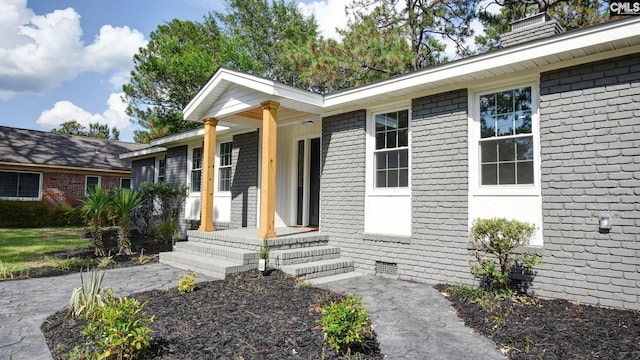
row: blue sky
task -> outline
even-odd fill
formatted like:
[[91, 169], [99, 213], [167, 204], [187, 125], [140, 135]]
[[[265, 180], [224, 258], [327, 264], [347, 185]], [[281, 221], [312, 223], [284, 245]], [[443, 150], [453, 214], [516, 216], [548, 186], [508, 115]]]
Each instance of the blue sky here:
[[[199, 21], [210, 11], [224, 11], [226, 3], [222, 0], [0, 0], [0, 125], [48, 131], [69, 120], [76, 120], [85, 125], [94, 122], [107, 123], [121, 130], [120, 140], [132, 142], [134, 126], [124, 112], [126, 105], [120, 101], [121, 88], [133, 66], [132, 58], [138, 48], [145, 45], [150, 33], [159, 25], [174, 18]], [[299, 1], [303, 11], [314, 11], [324, 35], [330, 37], [335, 26], [343, 26], [344, 20], [335, 14], [342, 14], [346, 0], [333, 0], [315, 1]]]

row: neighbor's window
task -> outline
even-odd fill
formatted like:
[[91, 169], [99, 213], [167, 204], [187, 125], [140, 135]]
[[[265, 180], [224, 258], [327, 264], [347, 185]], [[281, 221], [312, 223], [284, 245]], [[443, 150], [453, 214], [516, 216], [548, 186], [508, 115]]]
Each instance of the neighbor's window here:
[[14, 172], [0, 171], [0, 198], [11, 198], [34, 199], [38, 199], [40, 196], [40, 181], [41, 173]]
[[85, 194], [88, 194], [89, 190], [96, 187], [100, 185], [100, 177], [98, 176], [86, 176], [85, 181]]
[[202, 148], [192, 148], [191, 184], [191, 192], [201, 192], [202, 163]]
[[479, 96], [480, 118], [480, 138], [479, 142], [481, 165], [481, 185], [534, 184], [534, 145], [532, 127], [532, 97], [531, 86], [514, 89]]
[[131, 187], [131, 179], [129, 178], [121, 178], [120, 184], [120, 188], [125, 189], [130, 189]]
[[166, 158], [162, 158], [164, 159], [158, 159], [158, 182], [163, 182], [165, 181], [166, 173]]
[[409, 169], [409, 147], [408, 143], [409, 133], [409, 125], [408, 110], [403, 110], [386, 113], [375, 114], [375, 148], [374, 152], [375, 182], [375, 188], [399, 188], [408, 187]]
[[232, 145], [231, 141], [226, 143], [221, 143], [219, 157], [220, 161], [219, 170], [219, 191], [230, 191], [231, 183], [231, 176], [232, 154]]

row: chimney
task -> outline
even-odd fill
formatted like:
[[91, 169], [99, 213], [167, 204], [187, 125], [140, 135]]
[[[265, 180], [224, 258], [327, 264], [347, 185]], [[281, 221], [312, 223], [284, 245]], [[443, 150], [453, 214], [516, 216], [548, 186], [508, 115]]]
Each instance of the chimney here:
[[511, 23], [512, 31], [501, 36], [501, 44], [503, 48], [527, 42], [534, 40], [552, 36], [564, 32], [564, 30], [558, 22], [545, 13], [540, 13], [518, 20]]

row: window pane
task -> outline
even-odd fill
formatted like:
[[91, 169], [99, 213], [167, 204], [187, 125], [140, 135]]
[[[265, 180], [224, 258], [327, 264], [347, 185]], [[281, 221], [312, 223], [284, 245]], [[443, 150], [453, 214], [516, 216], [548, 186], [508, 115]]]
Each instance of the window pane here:
[[195, 169], [200, 169], [202, 166], [202, 157], [201, 159], [202, 153], [202, 148], [194, 148], [193, 150], [192, 163], [192, 168]]
[[385, 139], [386, 137], [384, 132], [380, 133], [377, 133], [376, 136], [376, 149], [384, 149], [385, 147]]
[[480, 143], [481, 149], [481, 163], [493, 162], [497, 162], [497, 140], [491, 140], [489, 141], [484, 141]]
[[487, 115], [491, 115], [495, 114], [495, 94], [488, 94], [490, 95], [486, 95], [480, 96], [480, 109], [481, 115], [485, 114]]
[[515, 163], [509, 162], [511, 163], [500, 163], [499, 166], [499, 184], [515, 184]]
[[398, 146], [401, 147], [408, 146], [408, 129], [398, 130]]
[[408, 187], [408, 169], [403, 169], [399, 170], [399, 186], [402, 187]]
[[522, 138], [515, 139], [516, 143], [517, 155], [517, 160], [533, 160], [533, 137], [524, 137]]
[[375, 116], [376, 126], [376, 133], [380, 133], [379, 132], [385, 131], [386, 122], [385, 118], [387, 117], [383, 114], [381, 114]]
[[398, 127], [401, 128], [408, 128], [408, 111], [406, 110], [404, 111], [400, 111], [398, 115]]
[[124, 179], [121, 179], [121, 188], [126, 189], [130, 189], [131, 187], [131, 179], [126, 178], [122, 178]]
[[531, 110], [531, 87], [519, 89], [514, 90], [514, 103], [516, 111], [527, 111]]
[[497, 183], [497, 165], [495, 164], [483, 164], [482, 167], [482, 185], [496, 185]]
[[389, 170], [388, 173], [388, 182], [387, 186], [390, 187], [398, 187], [398, 170]]
[[398, 121], [397, 116], [398, 118], [398, 114], [397, 112], [393, 112], [391, 113], [387, 113], [386, 116], [386, 130], [389, 131], [396, 130], [398, 127]]
[[516, 111], [515, 126], [515, 134], [519, 134], [530, 133], [532, 132], [532, 126], [531, 111]]
[[200, 192], [201, 190], [201, 171], [199, 170], [193, 170], [191, 176], [192, 174], [191, 181], [191, 191], [194, 192]]
[[18, 183], [18, 173], [8, 172], [0, 172], [0, 197], [17, 197]]
[[507, 114], [505, 115], [499, 115], [497, 119], [497, 136], [506, 136], [513, 135], [513, 118], [514, 118], [513, 114]]
[[382, 170], [383, 171], [376, 171], [376, 187], [385, 187], [387, 186], [386, 181], [386, 171]]
[[391, 131], [386, 133], [386, 148], [390, 149], [391, 148], [395, 148], [397, 147], [397, 143], [396, 139], [397, 133], [396, 131]]
[[399, 166], [402, 168], [407, 168], [409, 167], [408, 160], [408, 149], [403, 149], [405, 150], [399, 150], [399, 156], [400, 154], [399, 161]]
[[99, 178], [97, 177], [88, 176], [87, 178], [86, 176], [86, 189], [88, 193], [89, 189], [95, 188], [99, 183]]
[[498, 145], [498, 158], [500, 162], [509, 161], [515, 161], [515, 152], [514, 139], [505, 139], [497, 141]]
[[385, 152], [380, 152], [375, 154], [376, 162], [376, 170], [382, 170], [387, 168], [387, 153]]
[[39, 181], [40, 177], [39, 174], [25, 173], [21, 173], [19, 177], [19, 186], [18, 197], [24, 197], [37, 198], [39, 194]]
[[497, 113], [500, 114], [508, 113], [513, 111], [513, 91], [506, 91], [502, 92], [496, 94]]
[[519, 162], [517, 165], [517, 184], [534, 184], [533, 175], [533, 161], [527, 161], [525, 162]]
[[398, 151], [390, 151], [392, 152], [388, 152], [388, 168], [391, 169], [397, 169], [399, 164], [399, 156]]
[[496, 136], [496, 127], [495, 118], [489, 115], [486, 115], [481, 117], [481, 138], [487, 138]]

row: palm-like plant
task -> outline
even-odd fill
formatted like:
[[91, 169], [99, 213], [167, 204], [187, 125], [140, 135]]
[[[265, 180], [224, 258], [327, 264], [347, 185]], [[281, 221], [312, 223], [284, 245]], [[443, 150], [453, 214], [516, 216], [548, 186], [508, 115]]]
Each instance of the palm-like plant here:
[[141, 206], [144, 200], [141, 192], [129, 189], [119, 189], [113, 192], [112, 204], [119, 214], [119, 223], [118, 234], [119, 254], [123, 253], [128, 255], [132, 254], [130, 238], [128, 237], [131, 224], [131, 213]]
[[109, 205], [111, 200], [108, 193], [104, 192], [100, 186], [94, 186], [96, 187], [89, 188], [82, 209], [84, 215], [90, 227], [95, 250], [94, 252], [96, 256], [106, 256], [102, 238], [102, 218], [103, 212]]

